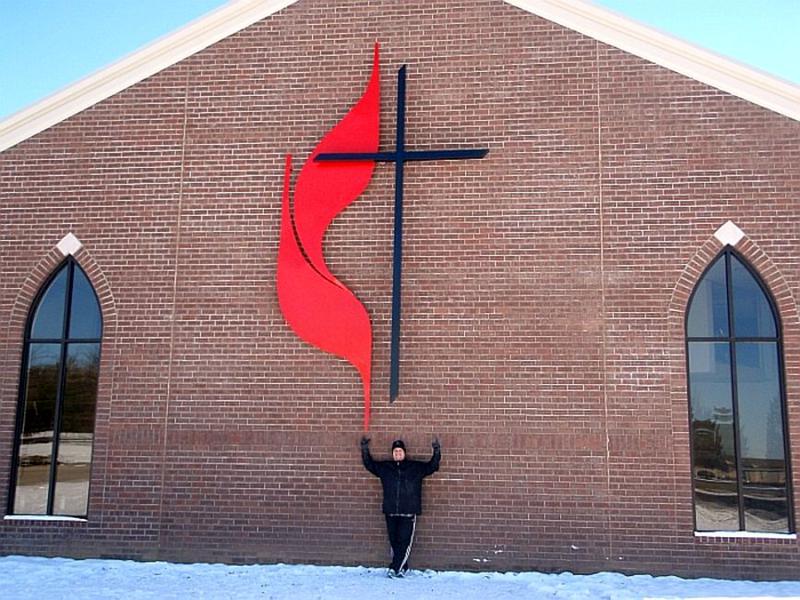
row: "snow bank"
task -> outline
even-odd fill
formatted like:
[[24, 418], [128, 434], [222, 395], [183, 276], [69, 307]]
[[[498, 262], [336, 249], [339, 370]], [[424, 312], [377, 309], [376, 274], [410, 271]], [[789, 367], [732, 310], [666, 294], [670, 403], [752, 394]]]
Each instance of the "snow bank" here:
[[800, 598], [800, 581], [780, 582], [761, 582], [706, 579], [688, 580], [676, 577], [626, 576], [615, 573], [600, 573], [592, 575], [526, 573], [478, 573], [417, 571], [403, 579], [387, 579], [385, 569], [357, 567], [324, 567], [300, 565], [269, 565], [233, 566], [218, 564], [175, 564], [160, 562], [143, 563], [113, 560], [80, 560], [11, 556], [0, 558], [0, 598], [4, 600], [45, 599], [87, 600], [124, 598], [128, 600], [151, 599], [222, 599], [361, 600], [395, 598], [407, 600], [443, 599], [472, 600], [519, 599], [524, 598], [570, 600], [689, 599], [704, 600], [743, 599], [756, 600]]

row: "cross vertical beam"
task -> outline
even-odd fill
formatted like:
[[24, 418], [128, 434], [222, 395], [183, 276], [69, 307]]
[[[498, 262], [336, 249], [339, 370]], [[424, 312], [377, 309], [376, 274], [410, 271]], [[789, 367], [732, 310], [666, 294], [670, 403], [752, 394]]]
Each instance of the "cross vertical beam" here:
[[403, 65], [398, 72], [395, 165], [394, 239], [393, 248], [393, 275], [392, 298], [391, 344], [390, 365], [390, 403], [394, 402], [399, 393], [400, 330], [401, 312], [403, 211], [403, 202], [405, 151], [405, 99], [406, 65]]

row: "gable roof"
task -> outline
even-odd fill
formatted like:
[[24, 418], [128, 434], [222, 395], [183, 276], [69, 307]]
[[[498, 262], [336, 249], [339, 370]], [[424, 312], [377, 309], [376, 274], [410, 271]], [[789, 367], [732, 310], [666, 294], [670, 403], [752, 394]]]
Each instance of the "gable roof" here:
[[[502, 0], [511, 5], [686, 76], [796, 120], [800, 121], [800, 87], [791, 83], [678, 39], [582, 0]], [[293, 4], [299, 0], [233, 0], [226, 5], [89, 76], [40, 101], [0, 122], [0, 151], [7, 149], [239, 31]]]

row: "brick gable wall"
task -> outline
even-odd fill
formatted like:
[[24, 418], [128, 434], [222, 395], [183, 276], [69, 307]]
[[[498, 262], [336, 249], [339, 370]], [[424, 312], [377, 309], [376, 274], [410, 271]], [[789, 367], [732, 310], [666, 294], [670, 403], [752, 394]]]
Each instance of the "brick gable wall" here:
[[800, 124], [494, 0], [376, 2], [305, 0], [0, 154], [0, 333], [0, 482], [8, 482], [25, 318], [36, 291], [59, 261], [54, 245], [71, 230], [85, 245], [76, 256], [100, 294], [105, 326], [88, 523], [0, 521], [0, 552], [177, 560], [383, 564], [388, 551], [380, 512], [380, 485], [360, 465], [361, 390], [354, 368], [299, 341], [282, 320], [274, 288], [284, 153], [295, 155], [296, 173], [321, 136], [345, 114], [367, 83], [374, 39], [382, 43], [382, 148], [394, 142], [395, 70], [408, 63], [407, 144], [414, 149], [489, 146], [484, 160], [407, 165], [401, 395], [388, 405], [393, 172], [381, 165], [365, 193], [334, 222], [325, 242], [329, 266], [365, 303], [374, 322], [372, 450], [382, 456], [393, 438], [405, 436], [412, 457], [427, 458], [434, 434], [443, 440], [442, 470], [425, 483], [424, 509], [413, 557], [414, 566], [507, 569], [601, 570], [776, 578], [795, 577], [800, 563], [797, 540], [695, 538], [693, 533], [683, 315], [693, 285], [721, 247], [712, 234], [730, 218], [747, 234], [736, 248], [756, 268], [776, 298], [783, 319], [791, 460], [798, 465], [799, 266]]

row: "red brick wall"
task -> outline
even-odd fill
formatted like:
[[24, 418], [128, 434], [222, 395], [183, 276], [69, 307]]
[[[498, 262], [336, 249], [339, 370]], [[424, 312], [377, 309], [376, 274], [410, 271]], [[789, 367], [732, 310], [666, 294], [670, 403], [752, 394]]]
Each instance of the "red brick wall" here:
[[[382, 456], [395, 436], [406, 437], [412, 457], [427, 457], [434, 434], [443, 440], [443, 468], [427, 482], [413, 565], [440, 568], [598, 570], [754, 577], [796, 577], [800, 563], [797, 540], [697, 539], [693, 531], [683, 325], [685, 304], [699, 276], [721, 248], [712, 233], [730, 218], [748, 235], [738, 246], [775, 294], [783, 321], [792, 462], [800, 465], [800, 326], [795, 298], [799, 294], [800, 124], [494, 0], [414, 1], [305, 0], [0, 154], [0, 482], [8, 482], [24, 325], [30, 303], [59, 258], [54, 245], [71, 230], [86, 246], [77, 256], [101, 296], [105, 325], [88, 523], [0, 521], [0, 552], [158, 559], [383, 564], [387, 557], [378, 483], [360, 466], [361, 391], [354, 368], [301, 342], [282, 321], [274, 289], [284, 154], [291, 151], [299, 167], [322, 135], [344, 115], [367, 83], [374, 39], [382, 43], [382, 147], [393, 144], [396, 69], [409, 64], [407, 142], [413, 148], [489, 146], [485, 160], [407, 166], [401, 396], [388, 405], [393, 172], [380, 165], [366, 193], [335, 221], [325, 242], [329, 265], [369, 309], [374, 327], [372, 449]], [[0, 503], [5, 505], [8, 487], [0, 483]]]

